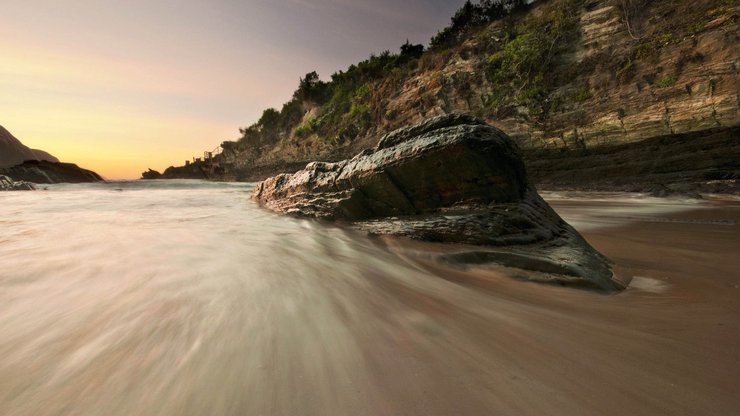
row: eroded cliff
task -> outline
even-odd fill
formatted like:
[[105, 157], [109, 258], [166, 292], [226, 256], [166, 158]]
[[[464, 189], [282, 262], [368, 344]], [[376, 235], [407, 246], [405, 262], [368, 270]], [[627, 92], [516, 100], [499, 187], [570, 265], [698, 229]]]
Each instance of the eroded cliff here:
[[[733, 1], [544, 0], [464, 33], [459, 41], [433, 47], [422, 54], [402, 55], [382, 54], [332, 76], [332, 83], [315, 83], [329, 92], [322, 95], [298, 94], [280, 110], [266, 111], [258, 123], [241, 130], [241, 140], [223, 143], [224, 152], [215, 159], [217, 168], [194, 169], [198, 175], [230, 179], [253, 179], [312, 160], [340, 160], [374, 144], [380, 136], [401, 126], [417, 123], [427, 118], [456, 111], [475, 115], [508, 133], [523, 150], [527, 163], [567, 154], [573, 157], [571, 177], [577, 176], [578, 160], [605, 146], [623, 146], [654, 138], [687, 135], [703, 141], [703, 131], [715, 138], [712, 144], [725, 149], [723, 160], [706, 159], [697, 162], [726, 180], [738, 179], [736, 126], [740, 124], [738, 62], [738, 5]], [[634, 156], [646, 163], [655, 155], [637, 151]], [[687, 167], [674, 166], [676, 175]], [[174, 168], [173, 175], [188, 169]]]

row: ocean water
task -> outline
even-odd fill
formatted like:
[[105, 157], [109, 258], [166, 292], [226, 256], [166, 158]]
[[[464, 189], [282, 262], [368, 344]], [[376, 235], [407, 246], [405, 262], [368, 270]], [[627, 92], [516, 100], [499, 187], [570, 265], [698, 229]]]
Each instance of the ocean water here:
[[427, 253], [440, 247], [366, 236], [335, 225], [280, 216], [260, 208], [249, 198], [252, 185], [180, 181], [135, 181], [77, 185], [51, 185], [36, 192], [0, 193], [0, 415], [491, 415], [729, 414], [738, 409], [738, 263], [733, 254], [738, 247], [738, 202], [657, 200], [636, 196], [546, 194], [558, 211], [616, 263], [615, 270], [634, 279], [631, 288], [613, 296], [516, 280], [517, 271], [493, 267], [460, 269], [433, 263]]

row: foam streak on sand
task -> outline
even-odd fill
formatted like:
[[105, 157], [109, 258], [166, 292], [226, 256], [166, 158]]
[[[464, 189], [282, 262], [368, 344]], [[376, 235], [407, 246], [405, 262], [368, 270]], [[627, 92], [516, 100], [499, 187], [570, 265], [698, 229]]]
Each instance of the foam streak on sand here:
[[710, 200], [684, 203], [690, 209], [650, 211], [675, 202], [639, 198], [561, 197], [548, 201], [566, 220], [578, 227], [593, 246], [614, 260], [616, 273], [633, 279], [633, 285], [616, 296], [515, 280], [523, 271], [489, 267], [454, 268], [432, 260], [439, 247], [390, 239], [368, 238], [357, 232], [312, 221], [281, 217], [259, 208], [249, 198], [251, 185], [153, 181], [76, 185], [50, 185], [48, 191], [2, 194], [0, 219], [0, 415], [325, 415], [329, 414], [518, 415], [732, 415], [740, 408], [738, 389], [740, 323], [739, 201]]

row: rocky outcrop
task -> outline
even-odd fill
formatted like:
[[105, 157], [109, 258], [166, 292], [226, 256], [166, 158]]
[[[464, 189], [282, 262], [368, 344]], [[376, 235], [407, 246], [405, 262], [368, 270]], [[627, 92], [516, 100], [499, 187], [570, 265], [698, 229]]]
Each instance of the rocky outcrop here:
[[0, 168], [5, 168], [14, 166], [22, 163], [27, 160], [43, 160], [53, 162], [58, 162], [57, 158], [43, 151], [39, 150], [31, 149], [24, 145], [7, 130], [0, 125]]
[[[58, 159], [43, 151], [31, 149], [24, 145], [0, 125], [0, 175], [6, 175], [7, 180], [3, 182], [3, 188], [10, 187], [9, 183], [15, 183], [19, 189], [34, 189], [32, 183], [65, 183], [95, 182], [104, 180], [97, 173], [80, 168], [76, 164], [66, 163], [60, 163]], [[19, 182], [13, 182], [11, 178], [15, 178]]]
[[142, 173], [142, 175], [141, 179], [150, 180], [156, 179], [160, 179], [163, 175], [159, 172], [150, 168], [149, 167], [148, 171]]
[[437, 242], [470, 244], [482, 247], [443, 255], [442, 260], [467, 263], [490, 262], [536, 271], [533, 278], [598, 288], [609, 291], [621, 289], [623, 285], [614, 279], [607, 260], [591, 247], [541, 199], [529, 182], [516, 145], [501, 131], [469, 116], [454, 114], [430, 119], [416, 126], [398, 130], [383, 137], [376, 148], [364, 151], [351, 159], [335, 163], [312, 162], [295, 174], [283, 174], [268, 179], [256, 186], [252, 196], [265, 207], [281, 213], [346, 222], [372, 234], [392, 235]]
[[57, 163], [45, 161], [25, 161], [22, 164], [8, 168], [0, 169], [0, 174], [6, 175], [19, 180], [40, 184], [67, 183], [76, 183], [97, 182], [105, 180], [94, 172], [89, 170], [83, 169], [72, 163]]
[[164, 179], [214, 179], [208, 176], [208, 170], [203, 161], [197, 161], [192, 163], [188, 162], [185, 165], [177, 167], [171, 166], [164, 170], [162, 177]]
[[4, 175], [0, 175], [0, 191], [7, 191], [30, 190], [35, 190], [35, 186], [33, 184], [21, 181], [15, 181], [9, 177]]

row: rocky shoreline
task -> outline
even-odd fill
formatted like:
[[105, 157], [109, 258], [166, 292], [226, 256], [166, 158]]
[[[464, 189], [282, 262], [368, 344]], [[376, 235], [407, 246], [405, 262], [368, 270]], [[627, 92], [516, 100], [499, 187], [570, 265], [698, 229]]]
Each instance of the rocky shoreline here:
[[[703, 194], [719, 194], [740, 195], [740, 127], [710, 129], [694, 133], [665, 135], [636, 142], [576, 149], [564, 148], [540, 149], [522, 149], [521, 153], [531, 181], [539, 190], [558, 191], [635, 192], [661, 196], [699, 197]], [[200, 179], [220, 181], [257, 182], [282, 173], [296, 172], [311, 161], [281, 161], [275, 163], [241, 167], [237, 169], [227, 168], [219, 174], [209, 175], [202, 170], [191, 167], [188, 173], [181, 167], [168, 169], [163, 175], [155, 171], [143, 172], [143, 179]], [[336, 161], [343, 159], [340, 154], [325, 160]]]
[[16, 181], [9, 177], [4, 175], [0, 175], [0, 191], [13, 191], [36, 190], [35, 186], [31, 183], [26, 182], [22, 181]]
[[6, 129], [0, 125], [0, 190], [35, 190], [34, 184], [100, 182], [104, 180], [101, 176], [92, 171], [83, 169], [72, 163], [62, 163], [55, 157], [41, 150], [31, 149], [26, 146]]
[[105, 181], [102, 177], [95, 172], [81, 168], [75, 164], [71, 163], [52, 162], [46, 161], [30, 160], [12, 167], [0, 169], [0, 175], [5, 175], [12, 178], [17, 181], [23, 181], [38, 184], [71, 183], [84, 183]]
[[529, 181], [516, 144], [499, 130], [467, 115], [451, 114], [430, 119], [418, 125], [397, 130], [384, 136], [375, 149], [369, 149], [348, 160], [332, 163], [313, 162], [294, 174], [282, 174], [258, 183], [252, 197], [265, 207], [280, 213], [336, 221], [374, 235], [388, 235], [426, 241], [475, 245], [481, 248], [442, 255], [441, 260], [456, 263], [495, 263], [533, 271], [531, 280], [590, 287], [608, 291], [620, 291], [625, 285], [614, 278], [609, 261], [595, 250], [569, 225], [558, 216], [537, 193]]

